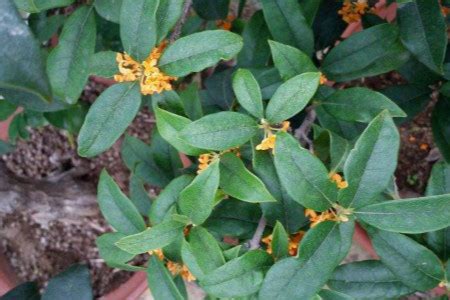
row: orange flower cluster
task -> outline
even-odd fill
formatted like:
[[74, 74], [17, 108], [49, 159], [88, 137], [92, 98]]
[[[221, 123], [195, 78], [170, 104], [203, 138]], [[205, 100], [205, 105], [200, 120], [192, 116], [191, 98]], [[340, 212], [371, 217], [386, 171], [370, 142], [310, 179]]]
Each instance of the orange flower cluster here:
[[323, 74], [321, 72], [319, 84], [322, 85], [326, 84], [328, 81], [327, 77]]
[[320, 223], [326, 221], [338, 221], [336, 214], [331, 210], [328, 210], [322, 213], [319, 213], [311, 209], [305, 209], [305, 216], [309, 218], [311, 223], [310, 225], [311, 229]]
[[[196, 280], [195, 276], [190, 272], [186, 265], [182, 265], [178, 263], [167, 260], [167, 261], [166, 265], [168, 269], [174, 276], [179, 275], [185, 280], [189, 282], [192, 281]], [[152, 255], [156, 255], [160, 260], [164, 260], [164, 255], [161, 249], [158, 249], [154, 250], [148, 251], [148, 254]]]
[[141, 64], [137, 62], [126, 53], [117, 53], [116, 59], [120, 73], [114, 76], [114, 80], [118, 82], [140, 81], [141, 93], [144, 95], [151, 95], [155, 93], [160, 93], [168, 90], [172, 90], [171, 82], [178, 78], [165, 75], [157, 66], [158, 61], [167, 43], [163, 42], [161, 45], [153, 49], [148, 58]]
[[348, 187], [348, 182], [344, 180], [340, 174], [336, 173], [332, 172], [334, 173], [330, 173], [330, 175], [329, 175], [332, 182], [335, 182], [338, 188], [340, 189], [344, 189]]
[[273, 130], [286, 132], [289, 130], [290, 126], [290, 122], [288, 121], [283, 121], [281, 124], [281, 128], [273, 128], [269, 127], [265, 128], [265, 137], [260, 144], [256, 146], [256, 150], [260, 150], [264, 151], [265, 150], [274, 149], [276, 140], [276, 135], [271, 131]]
[[357, 0], [356, 2], [349, 0], [345, 0], [342, 7], [338, 12], [338, 14], [342, 16], [342, 18], [345, 22], [350, 24], [351, 23], [357, 22], [361, 20], [361, 16], [368, 12], [369, 11], [369, 7], [367, 3], [367, 0]]
[[220, 20], [216, 21], [216, 23], [217, 27], [222, 29], [225, 30], [230, 31], [232, 27], [232, 23], [235, 19], [236, 18], [232, 15], [228, 15], [226, 19], [224, 20]]
[[[288, 251], [289, 255], [293, 256], [297, 256], [299, 244], [305, 233], [304, 231], [299, 231], [299, 232], [292, 234], [289, 238]], [[262, 239], [262, 242], [267, 245], [267, 250], [266, 248], [267, 253], [272, 254], [273, 250], [272, 249], [272, 242], [273, 238], [272, 234]]]
[[221, 154], [227, 153], [230, 152], [234, 153], [237, 157], [241, 156], [240, 152], [239, 147], [235, 147], [237, 148], [232, 148], [224, 151], [219, 154], [215, 153], [213, 153], [201, 154], [198, 159], [199, 164], [197, 172], [197, 174], [199, 174], [208, 167], [211, 162]]

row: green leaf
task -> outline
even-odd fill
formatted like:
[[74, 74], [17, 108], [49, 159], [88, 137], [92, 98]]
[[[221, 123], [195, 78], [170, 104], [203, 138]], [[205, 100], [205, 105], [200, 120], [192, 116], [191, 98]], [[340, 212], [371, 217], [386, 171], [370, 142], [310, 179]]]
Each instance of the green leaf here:
[[120, 14], [123, 1], [124, 0], [95, 0], [94, 5], [97, 12], [100, 16], [109, 21], [116, 23], [120, 23]]
[[354, 298], [348, 295], [335, 291], [324, 289], [323, 288], [315, 298], [312, 299], [317, 300], [355, 300]]
[[193, 7], [200, 17], [206, 20], [218, 20], [227, 18], [230, 2], [230, 0], [193, 0]]
[[269, 102], [266, 109], [266, 118], [271, 123], [278, 123], [292, 117], [301, 111], [309, 102], [316, 92], [319, 85], [320, 73], [304, 73], [290, 79], [281, 85], [276, 91]]
[[186, 125], [184, 129], [180, 133], [180, 138], [192, 146], [207, 149], [219, 151], [237, 147], [247, 142], [258, 130], [258, 124], [250, 117], [240, 113], [233, 112], [227, 111], [229, 112], [221, 112], [208, 115], [196, 121]]
[[432, 119], [432, 127], [434, 140], [439, 149], [447, 163], [450, 163], [450, 119], [448, 115], [450, 111], [450, 98], [441, 97], [433, 110]]
[[189, 119], [172, 113], [162, 109], [158, 107], [154, 109], [157, 122], [158, 131], [165, 140], [167, 141], [179, 151], [188, 155], [196, 156], [207, 151], [205, 151], [190, 145], [179, 137], [179, 133], [187, 126], [192, 123]]
[[251, 114], [257, 118], [261, 120], [264, 116], [264, 111], [261, 92], [259, 85], [255, 78], [249, 70], [243, 69], [239, 69], [234, 75], [232, 84], [233, 86], [233, 90], [240, 105]]
[[273, 231], [272, 234], [272, 239], [271, 244], [272, 250], [272, 254], [275, 258], [276, 259], [282, 259], [280, 258], [288, 257], [289, 253], [288, 251], [289, 245], [289, 238], [288, 234], [281, 223], [277, 221]]
[[446, 23], [441, 11], [441, 7], [438, 1], [418, 0], [415, 0], [399, 3], [397, 11], [398, 24], [399, 24], [401, 39], [406, 48], [421, 62], [433, 71], [443, 74], [443, 65], [445, 53], [447, 45], [447, 28]]
[[[208, 274], [214, 271], [220, 267], [225, 264], [225, 259], [217, 241], [207, 230], [200, 226], [196, 226], [190, 231], [189, 236], [189, 249], [195, 258], [199, 268], [201, 269], [203, 274]], [[203, 278], [197, 278], [201, 280]]]
[[[25, 95], [32, 94], [44, 103], [51, 100], [51, 92], [39, 46], [37, 41], [33, 36], [29, 28], [22, 19], [15, 6], [12, 0], [5, 0], [0, 2], [0, 10], [2, 13], [2, 25], [0, 28], [0, 42], [2, 46], [0, 49], [0, 54], [2, 58], [0, 64], [0, 89], [9, 89], [13, 92], [21, 91]], [[2, 93], [3, 96], [7, 97]]]
[[278, 175], [283, 186], [294, 200], [306, 207], [311, 208], [317, 211], [324, 211], [330, 207], [336, 199], [337, 188], [333, 182], [329, 179], [327, 170], [320, 160], [307, 150], [301, 147], [298, 141], [293, 137], [286, 133], [281, 132], [277, 134], [275, 150], [275, 164]]
[[149, 55], [156, 43], [157, 39], [157, 27], [156, 14], [160, 0], [123, 0], [120, 15], [120, 35], [125, 52], [126, 52], [137, 61], [144, 61]]
[[276, 201], [267, 189], [262, 181], [248, 170], [247, 169], [241, 159], [237, 157], [234, 153], [227, 153], [222, 155], [220, 161], [220, 186], [225, 193], [237, 199], [244, 201], [253, 203], [268, 202], [272, 202]]
[[406, 115], [397, 105], [384, 95], [366, 88], [355, 87], [337, 91], [326, 98], [322, 104], [325, 110], [333, 116], [342, 120], [353, 122], [360, 122], [369, 123], [384, 110], [387, 110], [392, 117], [405, 117]]
[[188, 216], [195, 225], [200, 225], [208, 218], [211, 213], [215, 203], [214, 202], [215, 197], [219, 184], [220, 171], [219, 170], [219, 160], [210, 164], [207, 169], [204, 170], [180, 193], [179, 204], [181, 211], [184, 215]]
[[262, 0], [261, 2], [263, 9], [265, 19], [272, 35], [276, 41], [293, 46], [300, 49], [308, 55], [312, 55], [314, 48], [314, 38], [312, 30], [302, 13], [301, 8], [297, 0]]
[[442, 195], [410, 199], [384, 202], [367, 206], [359, 209], [356, 212], [359, 219], [373, 226], [383, 230], [406, 233], [422, 233], [441, 229], [450, 226], [450, 194]]
[[141, 254], [153, 250], [160, 249], [170, 244], [175, 241], [182, 231], [186, 224], [186, 222], [181, 222], [181, 220], [174, 220], [172, 215], [172, 218], [164, 221], [137, 234], [127, 236], [117, 241], [115, 245], [121, 249], [132, 254]]
[[351, 244], [354, 227], [354, 223], [350, 222], [338, 224], [338, 223], [326, 221], [310, 229], [303, 239], [300, 245], [298, 258], [293, 257], [280, 260], [269, 270], [265, 278], [264, 283], [259, 294], [259, 299], [277, 299], [281, 300], [296, 299], [310, 299], [320, 290], [332, 274], [333, 271], [341, 261], [347, 254]]
[[90, 74], [93, 75], [108, 78], [113, 78], [115, 74], [119, 72], [116, 60], [117, 53], [113, 51], [103, 51], [95, 53], [91, 58], [90, 65]]
[[17, 5], [18, 9], [29, 13], [38, 13], [38, 12], [54, 8], [68, 6], [74, 2], [74, 0], [14, 0], [15, 4]]
[[193, 176], [189, 175], [182, 175], [169, 183], [158, 196], [154, 201], [150, 210], [149, 218], [152, 224], [155, 225], [161, 223], [168, 215], [172, 208], [176, 203], [179, 197], [180, 192], [193, 181]]
[[276, 67], [280, 73], [281, 77], [286, 81], [297, 75], [308, 72], [318, 72], [316, 67], [308, 55], [307, 55], [298, 49], [284, 44], [272, 41], [269, 41], [269, 43], [273, 59]]
[[189, 119], [193, 120], [197, 120], [203, 116], [203, 110], [201, 100], [199, 94], [199, 89], [197, 83], [193, 82], [186, 89], [180, 92], [180, 98], [183, 104], [184, 110]]
[[131, 234], [139, 232], [146, 228], [145, 222], [133, 204], [122, 192], [114, 181], [104, 169], [100, 176], [98, 187], [98, 201], [102, 214], [111, 226], [118, 231], [125, 234]]
[[339, 200], [340, 204], [346, 207], [360, 207], [365, 206], [374, 202], [374, 198], [387, 187], [396, 167], [399, 144], [399, 134], [392, 119], [386, 111], [375, 118], [369, 125], [362, 134], [351, 151], [345, 163], [344, 170], [344, 174], [349, 186], [339, 191]]
[[318, 11], [321, 4], [322, 4], [322, 0], [302, 0], [304, 1], [300, 1], [300, 6], [305, 17], [310, 27], [311, 26], [312, 26], [314, 22], [315, 17]]
[[[426, 195], [429, 196], [446, 194], [450, 194], [450, 166], [444, 162], [437, 162], [433, 167], [428, 183], [426, 191]], [[450, 226], [441, 230], [426, 233], [425, 238], [429, 248], [433, 250], [439, 257], [445, 261], [450, 258]]]
[[158, 168], [160, 168], [166, 177], [170, 179], [170, 180], [178, 176], [183, 167], [179, 152], [166, 141], [162, 137], [159, 133], [156, 128], [152, 131], [151, 151], [153, 152], [152, 156]]
[[440, 281], [444, 279], [444, 270], [442, 265], [437, 256], [432, 252], [412, 239], [406, 236], [401, 234], [377, 230], [369, 227], [368, 232], [371, 238], [372, 243], [383, 264], [399, 279], [406, 285], [415, 290], [426, 291], [438, 285]]
[[157, 39], [157, 43], [161, 43], [166, 37], [170, 31], [175, 25], [178, 20], [181, 17], [184, 0], [159, 0], [159, 4], [158, 9], [156, 13], [156, 21]]
[[66, 17], [63, 15], [57, 15], [47, 16], [46, 12], [40, 12], [42, 13], [34, 14], [30, 15], [28, 22], [30, 27], [32, 31], [41, 43], [45, 43], [54, 35], [55, 35], [60, 28], [64, 24]]
[[127, 235], [117, 232], [107, 233], [102, 235], [96, 239], [96, 244], [98, 248], [100, 256], [109, 265], [119, 264], [123, 264], [131, 260], [135, 255], [122, 250], [115, 245], [116, 242], [122, 238], [123, 238]]
[[40, 300], [41, 298], [37, 284], [34, 282], [23, 282], [25, 283], [20, 284], [7, 292], [8, 293], [3, 294], [1, 299], [4, 300], [15, 300], [19, 299], [34, 300]]
[[309, 221], [304, 215], [304, 208], [290, 197], [284, 188], [282, 188], [271, 154], [267, 151], [259, 151], [255, 149], [255, 142], [252, 143], [253, 155], [253, 168], [255, 172], [265, 184], [272, 195], [276, 198], [277, 202], [271, 202], [261, 203], [260, 205], [268, 224], [274, 224], [278, 221], [281, 222], [289, 233], [295, 233], [302, 227], [306, 225]]
[[221, 60], [230, 60], [240, 51], [243, 45], [242, 38], [238, 35], [229, 31], [219, 30], [209, 30], [190, 35], [179, 39], [167, 47], [159, 61], [159, 66], [163, 72], [171, 76], [182, 77], [194, 72], [198, 72], [217, 63]]
[[349, 263], [338, 267], [331, 278], [327, 283], [331, 289], [335, 290], [359, 299], [365, 298], [378, 299], [395, 298], [412, 293], [415, 290], [403, 284], [384, 264], [377, 260], [368, 260]]
[[5, 100], [0, 100], [0, 121], [4, 121], [10, 117], [17, 109], [17, 106], [8, 102]]
[[243, 41], [243, 47], [238, 56], [238, 66], [243, 68], [258, 67], [265, 67], [270, 56], [270, 50], [267, 41], [270, 37], [270, 33], [265, 22], [262, 11], [257, 11], [252, 17], [248, 23], [246, 24], [242, 33]]
[[214, 271], [207, 274], [204, 279], [200, 279], [200, 284], [207, 293], [217, 297], [241, 297], [251, 295], [259, 290], [263, 281], [263, 272], [271, 265], [273, 260], [265, 251], [258, 250], [248, 252], [242, 256], [228, 262]]
[[111, 86], [101, 94], [90, 108], [78, 137], [78, 155], [85, 157], [91, 157], [101, 153], [113, 145], [122, 134], [135, 117], [139, 109], [141, 101], [141, 97], [139, 87], [136, 83], [122, 83]]
[[75, 11], [66, 21], [59, 39], [58, 45], [50, 53], [47, 60], [47, 70], [50, 80], [52, 88], [54, 94], [62, 98], [63, 101], [70, 104], [76, 103], [81, 94], [88, 79], [90, 71], [90, 60], [95, 51], [96, 29], [95, 16], [93, 7], [83, 6]]
[[147, 269], [147, 277], [148, 285], [152, 294], [155, 299], [174, 300], [182, 300], [184, 299], [180, 292], [176, 286], [171, 275], [166, 268], [163, 263], [156, 256], [152, 256], [150, 259], [149, 265]]
[[44, 292], [42, 296], [42, 300], [65, 299], [93, 299], [93, 294], [91, 284], [91, 279], [90, 275], [89, 270], [86, 265], [73, 265], [50, 280], [47, 287]]
[[328, 79], [339, 82], [352, 80], [359, 78], [379, 75], [396, 69], [405, 63], [409, 59], [409, 54], [399, 40], [399, 30], [395, 25], [389, 24], [381, 24], [354, 34], [333, 48], [325, 58], [322, 69]]
[[13, 145], [6, 142], [2, 140], [0, 140], [0, 155], [3, 155], [8, 153], [14, 151], [15, 147]]
[[147, 190], [146, 189], [143, 182], [140, 178], [133, 174], [132, 174], [130, 178], [129, 188], [130, 192], [130, 199], [136, 207], [141, 214], [142, 215], [147, 216], [150, 212], [152, 201]]

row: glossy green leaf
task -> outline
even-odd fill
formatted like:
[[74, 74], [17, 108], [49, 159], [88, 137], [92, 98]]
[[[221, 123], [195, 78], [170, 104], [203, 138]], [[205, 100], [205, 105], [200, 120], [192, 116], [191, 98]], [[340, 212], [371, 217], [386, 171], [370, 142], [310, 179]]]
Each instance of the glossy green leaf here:
[[304, 53], [298, 49], [284, 44], [272, 41], [269, 41], [269, 43], [273, 59], [276, 67], [280, 73], [281, 77], [286, 81], [297, 75], [308, 72], [319, 72], [309, 56]]
[[374, 76], [388, 72], [398, 68], [408, 60], [409, 54], [399, 40], [399, 30], [395, 25], [389, 24], [381, 24], [354, 34], [333, 48], [325, 58], [322, 69], [328, 79], [341, 82], [364, 77]]
[[265, 22], [262, 11], [259, 11], [254, 14], [250, 20], [245, 26], [242, 33], [243, 43], [244, 45], [237, 58], [239, 67], [248, 68], [253, 67], [265, 67], [270, 56], [270, 50], [267, 41], [270, 37], [270, 33]]
[[125, 263], [131, 260], [135, 255], [122, 250], [115, 245], [117, 241], [126, 236], [127, 235], [117, 232], [112, 232], [108, 233], [102, 235], [96, 239], [96, 244], [99, 250], [99, 253], [102, 259], [104, 259], [107, 264], [114, 263], [118, 264]]
[[242, 256], [228, 262], [214, 271], [209, 273], [200, 282], [200, 284], [207, 293], [217, 297], [241, 297], [251, 295], [259, 290], [263, 281], [263, 273], [272, 263], [272, 258], [264, 251], [258, 250], [248, 252]]
[[30, 14], [28, 21], [29, 25], [32, 31], [41, 43], [47, 42], [51, 37], [55, 35], [60, 28], [64, 23], [67, 18], [63, 15], [57, 15], [47, 16], [46, 12], [42, 12], [37, 14]]
[[262, 0], [261, 3], [263, 8], [264, 16], [270, 31], [275, 40], [281, 43], [290, 45], [300, 49], [308, 55], [312, 55], [314, 48], [314, 39], [313, 32], [303, 14], [300, 6], [297, 0]]
[[132, 254], [139, 254], [154, 250], [163, 248], [173, 242], [180, 234], [187, 223], [180, 220], [174, 220], [172, 215], [172, 219], [168, 219], [139, 233], [125, 237], [116, 242], [116, 245], [121, 249]]
[[93, 299], [93, 293], [91, 285], [91, 278], [88, 267], [85, 265], [73, 265], [50, 280], [42, 296], [42, 300], [65, 299]]
[[150, 147], [153, 153], [152, 157], [159, 169], [160, 168], [167, 178], [172, 179], [178, 176], [183, 166], [180, 156], [179, 152], [166, 141], [162, 137], [159, 133], [156, 128], [152, 132], [152, 139]]
[[255, 78], [249, 70], [243, 69], [239, 69], [234, 75], [232, 83], [233, 86], [233, 90], [240, 105], [251, 114], [257, 118], [261, 120], [264, 116], [264, 111], [261, 92], [259, 85]]
[[438, 73], [443, 73], [443, 65], [444, 57], [447, 45], [447, 28], [446, 23], [441, 11], [441, 7], [438, 1], [420, 0], [414, 0], [412, 1], [404, 1], [399, 4], [397, 11], [397, 17], [400, 30], [401, 39], [403, 43], [410, 52], [414, 54], [417, 59], [432, 70]]
[[439, 149], [447, 163], [450, 163], [450, 120], [449, 116], [450, 108], [450, 98], [441, 97], [433, 110], [432, 119], [432, 127], [434, 140]]
[[59, 39], [58, 45], [50, 52], [47, 61], [47, 70], [52, 88], [54, 94], [62, 98], [64, 102], [71, 104], [76, 103], [81, 94], [88, 79], [90, 71], [90, 59], [95, 50], [96, 31], [95, 16], [93, 7], [83, 6], [75, 11], [66, 21]]
[[350, 296], [339, 292], [326, 289], [322, 289], [314, 298], [311, 299], [316, 300], [355, 300], [354, 298]]
[[174, 282], [172, 276], [166, 268], [161, 260], [155, 256], [152, 256], [150, 259], [149, 265], [147, 269], [147, 277], [148, 285], [152, 295], [155, 299], [174, 300], [181, 300], [185, 299], [181, 294]]
[[412, 239], [404, 235], [397, 233], [382, 231], [371, 228], [368, 230], [372, 243], [383, 264], [400, 280], [406, 285], [413, 289], [422, 291], [426, 291], [438, 285], [440, 281], [444, 278], [444, 270], [442, 265], [437, 256], [432, 252]]
[[122, 192], [114, 181], [105, 170], [101, 172], [98, 188], [98, 201], [102, 214], [111, 226], [118, 231], [125, 234], [131, 234], [139, 232], [146, 228], [145, 222], [134, 205], [132, 203]]
[[242, 38], [238, 35], [229, 31], [219, 30], [209, 30], [190, 35], [179, 39], [166, 48], [159, 62], [159, 66], [163, 72], [171, 76], [182, 77], [194, 72], [198, 72], [217, 63], [221, 60], [230, 60], [240, 51], [243, 45]]
[[450, 194], [402, 200], [391, 201], [370, 205], [357, 210], [357, 215], [359, 219], [373, 226], [383, 230], [406, 233], [422, 233], [441, 229], [450, 226]]
[[190, 231], [189, 236], [189, 248], [192, 253], [196, 259], [198, 265], [204, 274], [208, 274], [214, 271], [220, 267], [225, 264], [225, 259], [217, 241], [207, 230], [200, 226], [196, 226]]
[[76, 0], [14, 0], [15, 4], [17, 5], [18, 9], [29, 13], [35, 13], [46, 10], [54, 8], [68, 6], [74, 2]]
[[269, 102], [266, 109], [266, 118], [271, 123], [278, 123], [292, 117], [301, 111], [309, 102], [316, 92], [319, 85], [320, 73], [303, 73], [292, 78], [281, 85], [276, 91]]
[[[2, 58], [0, 64], [0, 89], [10, 89], [13, 94], [20, 91], [26, 95], [31, 94], [35, 96], [39, 102], [51, 101], [51, 90], [45, 70], [43, 61], [37, 40], [33, 36], [29, 28], [23, 20], [17, 10], [12, 0], [5, 0], [0, 2], [0, 8], [2, 20], [2, 25], [0, 28], [0, 42], [2, 46], [0, 49], [0, 54]], [[5, 93], [1, 92], [2, 95], [6, 97]]]
[[205, 151], [190, 145], [179, 137], [179, 133], [188, 125], [192, 123], [189, 119], [172, 113], [163, 109], [156, 107], [154, 111], [156, 116], [158, 132], [162, 135], [161, 136], [179, 151], [188, 155], [192, 155], [196, 156], [205, 152]]
[[392, 117], [405, 117], [406, 115], [394, 102], [382, 94], [366, 88], [356, 87], [336, 91], [330, 96], [326, 98], [322, 104], [325, 110], [333, 116], [345, 121], [369, 123], [384, 110], [387, 110]]
[[140, 178], [133, 174], [130, 177], [129, 189], [130, 191], [130, 199], [136, 207], [141, 214], [142, 215], [146, 216], [149, 214], [152, 202], [148, 192], [144, 185], [144, 181]]
[[179, 93], [180, 98], [183, 104], [184, 111], [190, 120], [194, 120], [200, 119], [203, 115], [203, 110], [201, 100], [199, 94], [199, 88], [196, 82], [190, 84], [187, 88]]
[[161, 223], [166, 217], [169, 213], [171, 209], [176, 203], [179, 197], [180, 192], [193, 181], [193, 176], [187, 175], [182, 175], [169, 183], [158, 196], [154, 201], [151, 208], [149, 216], [151, 223], [154, 225]]
[[354, 227], [354, 223], [350, 222], [339, 224], [327, 221], [319, 224], [308, 231], [300, 245], [298, 258], [293, 257], [280, 260], [269, 270], [265, 278], [264, 283], [259, 293], [259, 299], [277, 299], [281, 300], [300, 299], [310, 299], [319, 291], [331, 276], [333, 271], [346, 255], [350, 249]]
[[0, 100], [0, 121], [4, 121], [10, 117], [17, 109], [17, 106], [5, 100]]
[[331, 289], [335, 290], [359, 299], [363, 298], [378, 299], [395, 298], [412, 293], [415, 290], [403, 284], [382, 262], [376, 260], [369, 260], [350, 263], [339, 266], [334, 272], [327, 284], [329, 285]]
[[109, 78], [113, 78], [115, 74], [119, 73], [118, 66], [117, 67], [116, 57], [117, 53], [113, 51], [103, 51], [95, 53], [91, 58], [90, 69], [90, 74], [102, 77]]
[[218, 161], [217, 161], [210, 164], [207, 169], [203, 170], [180, 194], [179, 202], [179, 206], [183, 214], [189, 217], [194, 224], [199, 225], [205, 221], [211, 213], [215, 203], [214, 204], [215, 195], [219, 185], [219, 180], [220, 174]]
[[97, 12], [100, 16], [109, 21], [116, 23], [120, 23], [120, 14], [123, 1], [124, 0], [95, 0], [94, 5]]
[[146, 59], [155, 45], [157, 40], [157, 27], [156, 14], [160, 0], [123, 0], [120, 15], [120, 35], [124, 49], [131, 57], [140, 62]]
[[156, 20], [157, 26], [156, 26], [158, 34], [157, 35], [157, 43], [162, 42], [167, 36], [170, 31], [175, 25], [181, 16], [184, 0], [159, 0], [159, 4], [158, 9], [156, 15]]
[[255, 120], [248, 116], [240, 113], [232, 112], [221, 112], [217, 113], [211, 114], [200, 119], [185, 126], [185, 127], [180, 133], [180, 138], [191, 146], [206, 149], [221, 151], [240, 146], [250, 140], [254, 134], [255, 135], [259, 128]]
[[193, 0], [193, 7], [200, 17], [206, 20], [217, 20], [224, 19], [227, 17], [230, 4], [230, 0]]
[[273, 231], [272, 234], [272, 239], [271, 244], [272, 250], [272, 254], [276, 259], [280, 259], [288, 256], [289, 238], [288, 234], [281, 223], [277, 221]]
[[252, 143], [253, 153], [253, 168], [255, 172], [264, 183], [270, 192], [277, 200], [277, 202], [273, 202], [261, 203], [260, 205], [267, 222], [272, 225], [278, 221], [281, 222], [288, 232], [291, 233], [297, 232], [300, 228], [306, 225], [309, 221], [304, 215], [304, 208], [297, 202], [291, 198], [281, 184], [271, 154], [267, 151], [259, 151], [255, 149], [255, 143]]
[[299, 203], [308, 208], [311, 208], [317, 211], [323, 211], [329, 208], [336, 201], [336, 185], [329, 179], [327, 170], [320, 160], [307, 150], [301, 147], [298, 141], [293, 137], [286, 133], [280, 132], [277, 136], [275, 151], [275, 164], [278, 175], [282, 184], [292, 198]]
[[340, 204], [346, 207], [360, 207], [365, 206], [374, 202], [374, 197], [383, 191], [388, 185], [390, 179], [393, 174], [396, 167], [399, 144], [399, 134], [392, 119], [387, 112], [383, 112], [372, 121], [362, 134], [351, 151], [345, 163], [344, 170], [345, 179], [349, 186], [339, 191], [339, 200]]
[[303, 13], [309, 25], [312, 26], [316, 15], [322, 2], [322, 0], [303, 0], [299, 2]]
[[234, 153], [226, 153], [220, 157], [220, 187], [225, 193], [235, 198], [243, 201], [255, 203], [276, 201], [267, 189], [261, 180], [247, 169], [241, 159], [237, 157]]
[[89, 110], [84, 123], [80, 131], [78, 138], [78, 155], [86, 157], [91, 157], [101, 153], [113, 145], [122, 134], [135, 117], [140, 107], [141, 97], [138, 84], [132, 83], [122, 83], [111, 86], [99, 96]]

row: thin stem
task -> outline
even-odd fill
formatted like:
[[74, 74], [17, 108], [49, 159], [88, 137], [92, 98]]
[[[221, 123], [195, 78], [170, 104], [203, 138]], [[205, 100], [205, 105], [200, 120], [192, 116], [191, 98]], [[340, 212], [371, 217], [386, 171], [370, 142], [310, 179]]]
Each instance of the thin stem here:
[[252, 238], [248, 243], [248, 246], [249, 250], [254, 250], [260, 248], [260, 242], [262, 238], [264, 231], [265, 228], [267, 223], [266, 219], [262, 216], [259, 221], [256, 229]]
[[308, 136], [314, 122], [315, 122], [317, 115], [313, 107], [309, 107], [308, 110], [307, 114], [303, 122], [299, 128], [295, 130], [295, 137], [300, 140], [303, 146], [307, 145], [310, 151], [313, 152], [313, 142], [309, 138]]
[[181, 34], [181, 31], [183, 26], [186, 21], [189, 14], [192, 3], [192, 0], [185, 0], [183, 8], [183, 11], [181, 16], [174, 28], [174, 29], [169, 39], [169, 42], [172, 43], [177, 39], [178, 39]]

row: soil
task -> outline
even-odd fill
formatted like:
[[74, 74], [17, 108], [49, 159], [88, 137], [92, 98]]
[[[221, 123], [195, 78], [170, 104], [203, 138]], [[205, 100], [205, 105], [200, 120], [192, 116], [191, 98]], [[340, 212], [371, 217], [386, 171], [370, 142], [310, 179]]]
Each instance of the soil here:
[[[0, 243], [0, 250], [6, 255], [21, 281], [36, 281], [41, 288], [45, 286], [49, 278], [55, 275], [75, 263], [86, 263], [91, 271], [93, 289], [96, 297], [103, 295], [114, 289], [131, 277], [134, 273], [108, 268], [99, 256], [94, 240], [103, 233], [112, 231], [99, 212], [95, 217], [84, 219], [82, 223], [76, 224], [67, 224], [67, 222], [52, 221], [45, 227], [33, 222], [25, 213], [14, 213], [0, 220], [0, 228], [17, 228], [17, 234], [19, 238], [3, 239]], [[19, 141], [14, 152], [4, 155], [2, 159], [10, 171], [20, 178], [57, 180], [60, 176], [64, 176], [71, 173], [84, 174], [81, 179], [91, 183], [94, 191], [97, 184], [99, 174], [104, 167], [123, 190], [128, 193], [129, 172], [120, 157], [120, 150], [121, 140], [115, 143], [113, 147], [97, 157], [90, 159], [79, 157], [76, 152], [76, 145], [72, 146], [65, 132], [49, 126], [37, 129], [30, 129], [30, 138], [26, 141]], [[136, 137], [148, 143], [154, 123], [153, 117], [145, 107], [139, 113], [126, 133]], [[82, 100], [92, 103], [105, 88], [102, 84], [90, 82], [83, 93]], [[32, 249], [22, 249], [16, 244], [22, 241], [26, 240], [28, 244], [34, 245]], [[134, 264], [142, 264], [144, 260], [138, 259]]]

